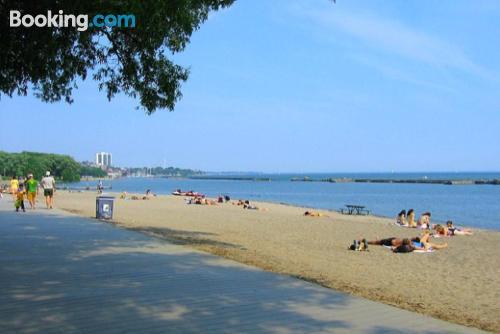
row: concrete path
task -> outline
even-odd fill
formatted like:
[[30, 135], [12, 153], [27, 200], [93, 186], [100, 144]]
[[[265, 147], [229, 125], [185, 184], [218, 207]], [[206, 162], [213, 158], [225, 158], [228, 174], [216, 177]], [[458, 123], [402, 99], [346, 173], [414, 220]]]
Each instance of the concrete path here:
[[0, 333], [254, 333], [473, 333], [478, 331], [341, 293], [286, 276], [274, 274], [169, 243], [91, 219], [82, 218], [53, 210], [40, 209], [34, 212], [14, 213], [12, 202], [4, 197], [0, 202]]

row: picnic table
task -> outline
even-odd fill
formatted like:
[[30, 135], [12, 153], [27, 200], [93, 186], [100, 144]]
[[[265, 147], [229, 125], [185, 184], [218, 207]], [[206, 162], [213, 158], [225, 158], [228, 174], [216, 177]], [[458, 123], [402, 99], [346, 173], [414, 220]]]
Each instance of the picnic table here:
[[358, 205], [346, 204], [345, 207], [340, 210], [342, 214], [355, 215], [367, 215], [371, 212], [369, 210], [365, 209], [367, 207], [360, 205]]

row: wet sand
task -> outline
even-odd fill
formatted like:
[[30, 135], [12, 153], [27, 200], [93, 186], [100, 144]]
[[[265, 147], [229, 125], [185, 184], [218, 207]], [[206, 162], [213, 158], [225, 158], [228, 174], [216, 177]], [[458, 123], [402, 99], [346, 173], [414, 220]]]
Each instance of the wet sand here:
[[[268, 203], [251, 203], [268, 210], [245, 210], [241, 207], [227, 203], [214, 206], [186, 205], [183, 197], [167, 196], [154, 197], [149, 200], [124, 200], [117, 197], [113, 223], [131, 229], [271, 271], [291, 275], [329, 287], [370, 299], [457, 323], [497, 332], [500, 332], [500, 241], [500, 232], [484, 231], [477, 230], [474, 236], [459, 236], [443, 239], [432, 239], [437, 243], [448, 242], [449, 248], [431, 253], [394, 254], [381, 246], [370, 246], [369, 252], [355, 252], [346, 250], [352, 240], [362, 238], [372, 239], [387, 237], [412, 237], [418, 235], [419, 230], [395, 227], [390, 219], [371, 216], [347, 216], [332, 212], [321, 211], [330, 217], [303, 217], [304, 208]], [[56, 207], [87, 217], [95, 217], [95, 193], [88, 192], [76, 193], [58, 191], [56, 195]]]

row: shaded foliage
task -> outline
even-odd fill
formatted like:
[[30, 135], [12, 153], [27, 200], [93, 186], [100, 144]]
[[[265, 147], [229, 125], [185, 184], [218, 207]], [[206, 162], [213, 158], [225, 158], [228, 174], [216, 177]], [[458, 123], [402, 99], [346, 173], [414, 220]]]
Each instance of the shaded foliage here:
[[[84, 80], [90, 75], [98, 84], [99, 89], [105, 90], [109, 100], [119, 92], [138, 99], [142, 108], [149, 114], [159, 109], [173, 110], [177, 101], [181, 98], [181, 83], [188, 79], [188, 70], [176, 64], [166, 56], [183, 51], [189, 42], [192, 34], [208, 17], [209, 12], [231, 5], [235, 0], [151, 0], [147, 1], [123, 0], [95, 1], [43, 0], [33, 1], [11, 0], [1, 0], [0, 8], [0, 95], [27, 95], [29, 89], [33, 89], [35, 95], [45, 102], [52, 102], [64, 100], [70, 104], [73, 100], [73, 89], [77, 88], [76, 82], [79, 78]], [[88, 14], [90, 20], [95, 14], [133, 14], [136, 18], [136, 28], [123, 28], [91, 27], [85, 31], [79, 31], [75, 28], [37, 28], [9, 27], [9, 10], [19, 10], [24, 14], [47, 14], [47, 9], [55, 13], [62, 9], [65, 14]]]
[[0, 151], [0, 172], [5, 177], [10, 178], [13, 176], [25, 176], [30, 173], [32, 173], [36, 179], [41, 179], [46, 171], [50, 171], [53, 176], [64, 181], [69, 182], [79, 181], [81, 168], [80, 164], [70, 157], [65, 155], [51, 154], [31, 152], [9, 153]]
[[107, 176], [107, 172], [100, 168], [99, 167], [85, 166], [82, 165], [80, 168], [80, 173], [79, 171], [80, 176], [87, 176], [99, 178], [102, 178]]

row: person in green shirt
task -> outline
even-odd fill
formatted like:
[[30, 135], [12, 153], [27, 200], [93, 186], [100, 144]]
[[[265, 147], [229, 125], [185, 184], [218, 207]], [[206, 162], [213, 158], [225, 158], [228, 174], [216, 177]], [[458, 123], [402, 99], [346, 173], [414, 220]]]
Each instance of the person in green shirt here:
[[36, 197], [38, 194], [38, 182], [34, 179], [33, 174], [28, 174], [28, 179], [26, 182], [26, 186], [27, 196], [30, 206], [31, 210], [36, 208]]

